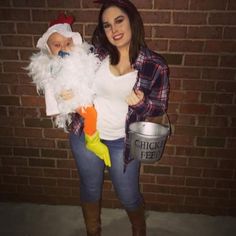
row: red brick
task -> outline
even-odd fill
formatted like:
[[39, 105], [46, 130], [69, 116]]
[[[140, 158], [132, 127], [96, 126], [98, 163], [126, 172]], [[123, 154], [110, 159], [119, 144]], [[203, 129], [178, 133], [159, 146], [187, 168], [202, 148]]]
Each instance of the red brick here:
[[16, 128], [15, 131], [15, 135], [19, 137], [42, 137], [42, 131], [41, 129], [25, 128]]
[[36, 109], [38, 108], [33, 108], [17, 107], [9, 107], [9, 115], [15, 117], [15, 118], [18, 117], [16, 118], [23, 117], [25, 118], [30, 117], [37, 117], [38, 115], [38, 111]]
[[213, 203], [212, 199], [200, 197], [186, 197], [185, 202], [186, 205], [199, 206], [213, 206]]
[[26, 96], [28, 97], [24, 96], [26, 97], [21, 97], [22, 105], [23, 106], [31, 106], [31, 107], [35, 106], [40, 107], [44, 107], [45, 105], [44, 97], [40, 97]]
[[186, 178], [186, 186], [197, 187], [214, 187], [215, 185], [215, 180], [211, 179], [203, 178], [205, 179], [201, 178], [197, 178], [190, 177]]
[[213, 178], [222, 179], [232, 179], [233, 175], [233, 170], [222, 170], [210, 169], [207, 169], [203, 170], [203, 177]]
[[234, 138], [228, 138], [227, 141], [227, 147], [230, 148], [235, 148], [236, 146], [236, 139]]
[[36, 167], [55, 167], [55, 161], [50, 159], [51, 160], [47, 159], [43, 159], [31, 158], [29, 160], [29, 166]]
[[25, 158], [8, 157], [3, 157], [1, 158], [2, 160], [2, 165], [5, 166], [26, 166], [27, 164], [27, 159]]
[[13, 148], [13, 152], [14, 156], [20, 156], [27, 157], [27, 156], [31, 157], [33, 156], [38, 157], [39, 155], [39, 151], [38, 149], [28, 148], [29, 147], [25, 148], [21, 148], [19, 147], [17, 148]]
[[1, 175], [15, 175], [16, 173], [15, 168], [11, 166], [0, 166], [0, 171]]
[[221, 67], [217, 68], [212, 69], [210, 68], [203, 69], [203, 77], [204, 79], [215, 80], [224, 80], [222, 81], [234, 80], [235, 72], [235, 71], [236, 70], [228, 68], [230, 69], [220, 68]]
[[176, 185], [174, 186], [184, 185], [185, 183], [185, 177], [181, 176], [156, 176], [156, 180], [157, 184], [166, 185]]
[[224, 34], [223, 38], [226, 39], [233, 39], [233, 41], [236, 37], [236, 27], [225, 27], [224, 30]]
[[0, 21], [29, 21], [30, 19], [30, 10], [28, 9], [17, 9], [11, 8], [7, 8], [5, 9], [0, 9]]
[[44, 139], [46, 138], [41, 139], [35, 138], [29, 138], [28, 137], [27, 142], [30, 147], [34, 147], [49, 148], [55, 148], [55, 141], [50, 139]]
[[193, 10], [225, 10], [227, 5], [226, 6], [227, 2], [225, 1], [217, 1], [213, 0], [203, 1], [199, 2], [198, 0], [192, 0], [190, 5], [190, 9]]
[[[198, 117], [198, 124], [199, 126], [212, 127], [224, 127], [224, 128], [228, 126], [229, 122], [227, 117], [223, 117], [209, 116], [202, 116]], [[208, 102], [209, 104], [209, 101]]]
[[235, 13], [225, 12], [222, 12], [218, 13], [210, 13], [209, 18], [209, 20], [208, 18], [210, 24], [221, 25], [225, 25], [229, 26], [230, 25], [234, 25], [235, 27], [236, 23], [236, 15]]
[[28, 177], [16, 176], [2, 176], [3, 183], [8, 184], [18, 184], [16, 185], [28, 184]]
[[21, 94], [28, 95], [35, 95], [36, 97], [37, 93], [35, 87], [36, 86], [26, 86], [18, 85], [16, 86], [10, 86], [10, 90], [12, 95], [23, 95]]
[[214, 113], [215, 115], [228, 116], [235, 116], [236, 114], [236, 109], [234, 109], [234, 106], [230, 105], [222, 105], [218, 104], [216, 105], [215, 105], [214, 109]]
[[205, 152], [206, 152], [205, 148], [195, 147], [185, 147], [177, 146], [176, 149], [176, 155], [196, 157], [203, 157], [205, 156]]
[[207, 149], [207, 153], [205, 154], [209, 157], [222, 158], [228, 159], [226, 158], [233, 158], [231, 159], [235, 158], [235, 149], [218, 148], [210, 148], [212, 149]]
[[19, 106], [20, 104], [19, 97], [15, 96], [0, 96], [0, 105], [12, 105]]
[[40, 0], [28, 1], [23, 1], [13, 0], [13, 6], [16, 7], [45, 7], [45, 2]]
[[3, 46], [12, 47], [30, 47], [34, 46], [32, 44], [32, 37], [28, 36], [19, 36], [13, 35], [15, 36], [2, 36], [2, 42]]
[[229, 198], [230, 194], [230, 191], [229, 190], [217, 189], [210, 189], [204, 188], [200, 190], [200, 196], [204, 197], [219, 198]]
[[164, 193], [169, 193], [170, 191], [170, 187], [168, 186], [158, 185], [148, 184], [144, 184], [143, 187], [143, 191], [149, 193], [149, 192], [154, 193], [158, 193], [162, 194], [162, 193], [166, 194]]
[[0, 22], [0, 34], [15, 34], [16, 32], [14, 25], [14, 23], [4, 22]]
[[180, 195], [187, 196], [199, 196], [199, 189], [197, 188], [182, 187], [178, 186], [170, 186], [170, 194]]
[[217, 168], [217, 160], [213, 159], [199, 158], [189, 158], [188, 166], [192, 167], [203, 168]]
[[175, 126], [175, 134], [179, 135], [183, 135], [198, 136], [204, 136], [206, 132], [205, 133], [205, 129], [204, 127], [200, 127], [186, 126]]
[[176, 122], [176, 124], [183, 125], [195, 125], [196, 123], [196, 117], [189, 115], [182, 115], [182, 114], [178, 116]]
[[200, 12], [174, 12], [173, 15], [173, 22], [174, 24], [189, 25], [205, 25], [207, 22], [207, 18], [208, 14], [206, 13]]
[[220, 189], [229, 189], [227, 188], [232, 189], [236, 189], [236, 181], [234, 180], [217, 180], [216, 183], [216, 188], [218, 189], [222, 188]]
[[212, 26], [203, 26], [199, 27], [195, 26], [197, 27], [189, 27], [188, 34], [188, 38], [193, 39], [220, 39], [222, 36], [222, 27]]
[[188, 102], [192, 103], [193, 102], [198, 102], [199, 100], [199, 92], [195, 92], [179, 91], [171, 91], [169, 98], [169, 99], [174, 101], [175, 102], [179, 102], [184, 103]]
[[235, 68], [236, 66], [236, 59], [235, 55], [231, 55], [227, 56], [222, 56], [221, 59], [221, 66], [224, 67], [230, 67]]
[[16, 193], [17, 190], [16, 189], [17, 186], [15, 185], [9, 184], [11, 185], [7, 184], [0, 184], [0, 190], [1, 194], [0, 195], [3, 195], [3, 193]]
[[4, 72], [11, 72], [20, 73], [25, 72], [23, 68], [26, 66], [27, 66], [27, 64], [23, 62], [17, 62], [19, 61], [15, 62], [17, 61], [14, 62], [10, 61], [8, 62], [3, 62], [3, 66]]
[[43, 171], [42, 168], [35, 168], [29, 167], [31, 168], [25, 167], [16, 167], [16, 174], [20, 176], [41, 176], [43, 175]]
[[188, 0], [177, 0], [179, 1], [173, 0], [168, 0], [170, 1], [162, 0], [154, 0], [154, 8], [161, 9], [168, 9], [183, 10], [187, 10], [188, 8]]
[[195, 79], [200, 78], [201, 74], [201, 70], [199, 68], [191, 67], [193, 68], [177, 67], [172, 66], [170, 67], [171, 75], [171, 86], [173, 83], [173, 78], [181, 78], [181, 79], [185, 78], [192, 79], [190, 78]]
[[143, 167], [144, 173], [149, 174], [161, 174], [166, 175], [170, 174], [170, 167], [160, 166], [151, 166], [147, 165]]
[[[209, 103], [216, 104], [214, 103], [223, 104], [233, 104], [233, 94], [226, 94], [222, 93], [224, 94], [208, 93], [202, 93], [201, 100], [202, 103]], [[222, 90], [224, 89], [221, 86]], [[219, 90], [217, 89], [217, 91], [221, 91]]]
[[70, 196], [71, 194], [70, 188], [56, 187], [45, 187], [44, 190], [45, 193], [49, 195], [64, 196]]
[[44, 178], [36, 177], [32, 177], [29, 179], [29, 183], [32, 185], [49, 186], [55, 186], [57, 182], [57, 180], [52, 178]]
[[[80, 183], [78, 179], [63, 179], [61, 178], [57, 180], [58, 186], [67, 187], [74, 187], [78, 189], [79, 189], [79, 183]], [[107, 189], [105, 188], [103, 187], [103, 189]]]
[[173, 175], [182, 176], [191, 176], [200, 177], [202, 173], [202, 169], [198, 168], [189, 168], [177, 167], [173, 167]]
[[224, 129], [215, 127], [213, 128], [207, 128], [207, 136], [218, 137], [224, 137], [222, 138], [229, 137], [235, 137], [236, 129], [236, 128], [232, 128], [232, 127], [227, 128], [225, 127]]
[[187, 31], [187, 27], [179, 26], [160, 26], [156, 27], [153, 27], [153, 37], [162, 38], [186, 38]]
[[218, 53], [234, 53], [232, 52], [236, 51], [236, 46], [234, 41], [228, 41], [224, 40], [220, 41], [208, 40], [207, 42], [206, 40], [206, 45], [204, 50], [205, 52]]
[[67, 139], [68, 137], [68, 133], [65, 133], [63, 129], [46, 129], [44, 132], [45, 137], [48, 138], [54, 138]]
[[167, 40], [153, 39], [148, 40], [147, 38], [146, 42], [149, 48], [157, 52], [161, 52], [162, 51], [166, 52], [168, 48], [168, 42]]
[[188, 66], [205, 66], [203, 67], [210, 66], [217, 66], [218, 62], [218, 56], [212, 55], [208, 55], [204, 54], [206, 55], [186, 55], [185, 59], [184, 64]]
[[215, 83], [214, 81], [198, 80], [184, 80], [183, 83], [183, 89], [186, 90], [208, 91], [215, 91]]
[[176, 157], [175, 155], [173, 159], [173, 156], [169, 157], [164, 155], [164, 157], [157, 163], [165, 165], [178, 166], [186, 166], [187, 164], [187, 159], [182, 157]]
[[17, 191], [18, 193], [29, 194], [34, 194], [38, 195], [39, 194], [43, 194], [44, 192], [42, 187], [34, 186], [24, 185], [20, 185], [22, 186], [17, 186]]
[[75, 160], [73, 159], [71, 160], [57, 160], [56, 162], [57, 164], [55, 165], [59, 168], [67, 168], [76, 169], [77, 167], [76, 168]]
[[43, 172], [45, 177], [54, 177], [69, 178], [70, 176], [70, 170], [68, 169], [60, 169], [44, 168]]
[[197, 146], [213, 147], [225, 147], [225, 139], [223, 138], [218, 138], [202, 137], [197, 137], [197, 142], [196, 140]]
[[175, 136], [170, 136], [169, 140], [168, 138], [168, 143], [171, 145], [175, 145], [180, 146], [178, 145], [182, 146], [180, 145], [185, 146], [190, 146], [194, 144], [194, 137], [187, 135], [173, 135]]
[[17, 50], [5, 49], [0, 49], [0, 59], [3, 60], [17, 60], [18, 58]]
[[170, 43], [169, 50], [179, 52], [199, 52], [203, 51], [204, 42], [200, 41], [192, 40], [170, 40]]
[[197, 104], [182, 104], [180, 108], [180, 112], [186, 114], [210, 114], [211, 111], [211, 107], [208, 105], [201, 104], [203, 105]]
[[144, 11], [140, 12], [141, 14], [142, 19], [143, 17], [143, 23], [144, 21], [146, 25], [147, 24], [155, 22], [155, 24], [160, 23], [170, 23], [171, 19], [171, 13], [169, 11], [163, 12], [165, 11], [161, 12], [157, 12], [156, 10], [154, 11]]
[[141, 176], [140, 174], [140, 183], [155, 183], [155, 176], [146, 174], [142, 174]]

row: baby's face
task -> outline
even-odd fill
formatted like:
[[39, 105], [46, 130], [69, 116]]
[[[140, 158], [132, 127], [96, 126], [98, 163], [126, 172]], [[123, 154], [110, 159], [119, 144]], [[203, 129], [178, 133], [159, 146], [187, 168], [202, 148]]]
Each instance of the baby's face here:
[[47, 43], [50, 50], [53, 55], [57, 55], [59, 51], [61, 51], [70, 52], [73, 46], [73, 42], [72, 38], [68, 38], [56, 32], [52, 34], [51, 34], [49, 38], [48, 39]]

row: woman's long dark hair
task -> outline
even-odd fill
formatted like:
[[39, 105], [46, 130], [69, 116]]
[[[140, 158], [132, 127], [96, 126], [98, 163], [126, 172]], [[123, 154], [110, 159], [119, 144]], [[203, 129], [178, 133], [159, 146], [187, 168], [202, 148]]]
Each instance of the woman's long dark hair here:
[[121, 9], [125, 13], [127, 14], [130, 22], [131, 32], [132, 30], [132, 36], [130, 44], [129, 53], [129, 59], [131, 64], [134, 63], [139, 53], [141, 46], [145, 46], [145, 36], [143, 22], [141, 17], [136, 7], [128, 0], [106, 0], [103, 4], [100, 10], [97, 27], [96, 27], [92, 37], [92, 42], [94, 46], [102, 49], [108, 52], [110, 59], [110, 64], [115, 65], [119, 63], [120, 55], [116, 47], [111, 44], [108, 40], [105, 33], [103, 25], [102, 17], [105, 10], [111, 6], [115, 6]]

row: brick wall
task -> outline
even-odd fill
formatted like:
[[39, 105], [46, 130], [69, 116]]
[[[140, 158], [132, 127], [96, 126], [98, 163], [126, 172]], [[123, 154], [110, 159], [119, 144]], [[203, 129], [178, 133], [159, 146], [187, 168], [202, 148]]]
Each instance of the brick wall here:
[[[149, 46], [165, 56], [169, 64], [171, 72], [171, 87], [170, 100], [168, 112], [172, 123], [173, 135], [169, 138], [162, 160], [154, 165], [143, 165], [141, 171], [141, 188], [149, 209], [160, 211], [185, 212], [225, 215], [236, 215], [236, 148], [236, 108], [235, 104], [236, 100], [236, 68], [236, 5], [234, 0], [209, 0], [205, 1], [189, 0], [133, 0], [140, 11], [145, 23], [146, 37]], [[28, 64], [29, 57], [35, 50], [35, 45], [39, 36], [46, 30], [48, 21], [56, 16], [59, 11], [65, 11], [77, 17], [74, 29], [80, 31], [85, 39], [89, 40], [96, 22], [98, 10], [91, 0], [64, 1], [60, 0], [21, 0], [0, 0], [0, 149], [0, 201], [21, 201], [56, 204], [79, 204], [79, 181], [74, 161], [70, 151], [67, 135], [61, 130], [54, 128], [50, 118], [45, 116], [44, 98], [38, 95], [30, 79], [22, 68]], [[120, 207], [108, 177], [106, 176], [103, 195], [103, 207]]]

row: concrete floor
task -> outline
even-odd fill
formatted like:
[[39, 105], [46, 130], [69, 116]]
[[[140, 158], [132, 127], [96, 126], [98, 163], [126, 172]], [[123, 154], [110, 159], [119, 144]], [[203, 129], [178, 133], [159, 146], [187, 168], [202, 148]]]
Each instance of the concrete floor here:
[[[79, 206], [64, 206], [28, 204], [4, 203], [0, 203], [0, 235], [3, 236], [86, 236], [81, 209]], [[147, 211], [147, 236], [236, 236], [236, 218], [232, 217], [220, 216], [215, 217], [211, 216], [192, 214], [182, 214]], [[120, 209], [108, 209], [102, 208], [102, 236], [132, 236], [130, 226], [126, 215], [124, 211]]]

